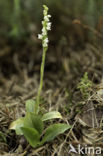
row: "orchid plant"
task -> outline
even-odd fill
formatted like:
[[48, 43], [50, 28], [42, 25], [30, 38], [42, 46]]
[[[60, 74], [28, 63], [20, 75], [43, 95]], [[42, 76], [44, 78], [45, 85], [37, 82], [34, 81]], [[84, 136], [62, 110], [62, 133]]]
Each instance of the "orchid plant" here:
[[32, 147], [37, 147], [43, 145], [44, 143], [52, 140], [58, 135], [65, 132], [67, 130], [71, 128], [71, 126], [70, 125], [61, 123], [53, 124], [44, 129], [44, 125], [48, 120], [53, 119], [59, 118], [62, 119], [62, 118], [61, 114], [57, 111], [46, 112], [48, 113], [41, 115], [39, 114], [40, 110], [39, 106], [40, 102], [40, 98], [43, 85], [44, 70], [46, 53], [48, 49], [48, 41], [49, 43], [48, 36], [48, 31], [51, 30], [51, 26], [50, 19], [51, 15], [48, 15], [48, 7], [45, 5], [43, 5], [44, 10], [43, 11], [44, 18], [42, 22], [42, 26], [43, 26], [42, 30], [42, 34], [40, 34], [39, 33], [38, 38], [42, 40], [42, 44], [43, 50], [42, 60], [40, 74], [40, 83], [36, 100], [35, 101], [31, 99], [26, 101], [26, 112], [25, 117], [22, 117], [11, 123], [10, 128], [11, 129], [15, 130], [17, 135], [24, 135], [24, 136]]

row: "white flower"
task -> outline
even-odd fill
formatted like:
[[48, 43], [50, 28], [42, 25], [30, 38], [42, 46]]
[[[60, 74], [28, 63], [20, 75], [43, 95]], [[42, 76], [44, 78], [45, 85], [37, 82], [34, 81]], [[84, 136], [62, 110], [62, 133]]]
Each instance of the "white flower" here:
[[42, 34], [44, 37], [47, 33], [46, 28], [44, 26], [42, 29]]
[[50, 19], [51, 15], [48, 15], [48, 9], [44, 4], [43, 8], [44, 6], [44, 11], [43, 12], [44, 16], [44, 20], [42, 22], [42, 26], [43, 26], [42, 30], [42, 34], [40, 34], [39, 33], [38, 38], [42, 40], [42, 43], [43, 47], [48, 47], [48, 41], [49, 43], [48, 36], [48, 31], [51, 30], [51, 22], [49, 22], [49, 17]]
[[48, 44], [44, 42], [43, 45], [44, 48], [48, 47]]
[[51, 15], [47, 15], [49, 19], [51, 16]]
[[43, 47], [48, 47], [48, 42], [49, 42], [48, 38], [45, 38], [43, 42]]
[[50, 42], [49, 41], [48, 38], [44, 39], [45, 44], [46, 43]]
[[44, 16], [44, 19], [47, 23], [49, 20], [48, 16]]
[[38, 39], [42, 39], [43, 38], [42, 34], [38, 34]]
[[47, 24], [47, 30], [51, 30], [51, 22], [50, 22], [48, 23]]
[[43, 12], [44, 16], [47, 15], [47, 10], [44, 10]]
[[44, 25], [44, 21], [42, 21], [42, 25]]

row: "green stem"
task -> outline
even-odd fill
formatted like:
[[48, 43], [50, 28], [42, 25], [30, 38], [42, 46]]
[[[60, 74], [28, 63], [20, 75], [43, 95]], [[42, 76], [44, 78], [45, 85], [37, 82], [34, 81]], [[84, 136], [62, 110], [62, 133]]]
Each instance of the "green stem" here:
[[40, 82], [37, 96], [36, 100], [35, 111], [34, 109], [35, 114], [38, 114], [39, 110], [40, 97], [43, 85], [44, 69], [45, 65], [45, 60], [47, 49], [48, 48], [43, 48], [42, 62], [41, 64], [40, 75]]

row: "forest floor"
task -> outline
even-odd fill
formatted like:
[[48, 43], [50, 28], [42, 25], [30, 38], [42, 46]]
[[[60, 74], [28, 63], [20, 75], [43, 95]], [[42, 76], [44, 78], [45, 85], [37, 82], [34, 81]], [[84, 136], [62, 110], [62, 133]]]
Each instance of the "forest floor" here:
[[[49, 49], [47, 54], [45, 70], [44, 83], [43, 91], [41, 97], [41, 107], [42, 111], [47, 112], [51, 110], [58, 110], [62, 114], [64, 122], [72, 125], [72, 128], [63, 134], [56, 137], [53, 141], [49, 143], [45, 143], [43, 146], [36, 149], [31, 148], [26, 141], [23, 136], [17, 136], [14, 131], [10, 131], [9, 128], [11, 122], [20, 117], [25, 115], [25, 101], [28, 99], [35, 99], [37, 94], [37, 90], [39, 85], [39, 78], [40, 60], [42, 51], [35, 48], [31, 50], [26, 46], [28, 53], [23, 52], [21, 56], [19, 52], [20, 51], [19, 47], [13, 54], [7, 53], [3, 56], [0, 56], [1, 61], [0, 72], [0, 155], [9, 156], [61, 156], [75, 156], [75, 154], [69, 152], [69, 145], [72, 144], [75, 148], [80, 143], [82, 147], [86, 145], [96, 147], [100, 146], [103, 150], [103, 129], [102, 131], [103, 124], [102, 120], [103, 118], [102, 113], [103, 115], [103, 79], [103, 51], [101, 47], [87, 43], [84, 48], [74, 49], [67, 46], [59, 47], [56, 48], [52, 46]], [[93, 85], [90, 89], [88, 98], [84, 99], [80, 91], [77, 87], [83, 76], [86, 71], [90, 80], [92, 81]], [[52, 122], [60, 122], [60, 120], [55, 120]], [[9, 46], [6, 50], [9, 51]], [[36, 53], [30, 52], [32, 51]], [[93, 153], [90, 154], [93, 155]]]

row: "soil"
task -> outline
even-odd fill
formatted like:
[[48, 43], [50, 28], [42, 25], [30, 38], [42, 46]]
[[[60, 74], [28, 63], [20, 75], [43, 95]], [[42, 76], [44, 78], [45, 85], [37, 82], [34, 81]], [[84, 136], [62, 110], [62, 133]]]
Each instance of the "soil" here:
[[[2, 136], [0, 133], [0, 155], [9, 156], [47, 156], [75, 156], [75, 154], [69, 152], [69, 145], [72, 144], [75, 148], [80, 143], [83, 147], [86, 143], [89, 146], [99, 146], [103, 148], [102, 113], [103, 115], [103, 93], [102, 95], [103, 81], [102, 79], [103, 75], [103, 51], [102, 47], [97, 44], [87, 43], [82, 47], [73, 47], [63, 40], [58, 45], [51, 43], [47, 53], [45, 68], [44, 84], [43, 89], [41, 96], [41, 107], [42, 111], [47, 112], [51, 110], [55, 110], [60, 111], [63, 117], [64, 123], [69, 123], [73, 127], [68, 131], [63, 134], [58, 136], [51, 143], [46, 143], [41, 147], [34, 149], [30, 147], [23, 136], [17, 136], [14, 131], [9, 130], [10, 123], [21, 116], [25, 116], [25, 103], [27, 99], [36, 99], [37, 92], [39, 85], [39, 80], [40, 74], [39, 74], [41, 59], [42, 51], [39, 42], [35, 47], [33, 44], [33, 40], [30, 44], [21, 43], [12, 47], [10, 43], [2, 43], [2, 47], [0, 53], [0, 119], [0, 132], [2, 132]], [[85, 72], [88, 72], [89, 79], [93, 82], [93, 86], [90, 91], [89, 99], [83, 99], [80, 91], [77, 86], [83, 76]], [[55, 123], [62, 122], [59, 120], [54, 120]]]

